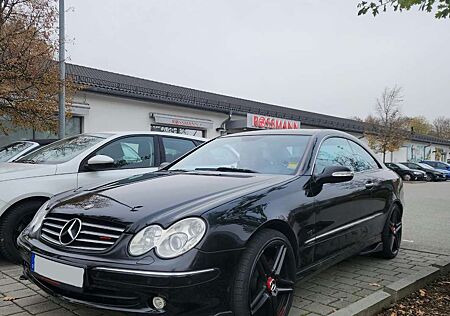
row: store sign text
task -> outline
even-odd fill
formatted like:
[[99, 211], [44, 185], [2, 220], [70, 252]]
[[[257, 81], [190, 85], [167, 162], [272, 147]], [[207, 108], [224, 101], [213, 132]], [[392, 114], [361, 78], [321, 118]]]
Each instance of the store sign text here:
[[247, 114], [247, 127], [253, 128], [266, 129], [300, 129], [300, 122], [291, 120], [284, 119], [265, 116], [251, 114]]

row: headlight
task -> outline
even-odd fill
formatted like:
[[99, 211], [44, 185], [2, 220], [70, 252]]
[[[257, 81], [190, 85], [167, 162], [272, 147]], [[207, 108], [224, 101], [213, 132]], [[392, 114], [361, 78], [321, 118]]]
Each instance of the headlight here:
[[134, 236], [129, 245], [129, 253], [133, 256], [139, 256], [146, 253], [155, 248], [156, 253], [159, 257], [167, 259], [176, 257], [188, 251], [196, 246], [203, 237], [206, 231], [206, 223], [200, 218], [186, 218], [175, 223], [166, 230], [157, 225], [151, 225], [146, 227], [140, 231]]
[[416, 174], [414, 175], [420, 175], [423, 173], [419, 172], [416, 171], [412, 173]]
[[49, 202], [47, 201], [41, 206], [28, 226], [29, 230], [30, 230], [31, 234], [35, 234], [39, 229], [41, 226], [43, 221], [49, 210], [47, 209], [48, 207]]

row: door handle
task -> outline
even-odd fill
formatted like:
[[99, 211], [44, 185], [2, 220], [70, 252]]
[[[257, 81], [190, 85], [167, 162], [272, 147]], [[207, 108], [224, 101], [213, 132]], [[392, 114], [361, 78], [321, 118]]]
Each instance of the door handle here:
[[372, 189], [374, 186], [374, 182], [366, 182], [365, 187], [368, 189]]

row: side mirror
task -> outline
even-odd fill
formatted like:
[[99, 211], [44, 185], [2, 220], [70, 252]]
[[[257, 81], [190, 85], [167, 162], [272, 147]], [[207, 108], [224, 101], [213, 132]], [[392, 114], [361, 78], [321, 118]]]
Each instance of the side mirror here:
[[341, 166], [330, 166], [325, 168], [323, 172], [315, 177], [315, 182], [318, 184], [333, 183], [337, 183], [346, 182], [352, 180], [354, 176], [354, 174], [349, 168]]
[[163, 164], [162, 162], [158, 168], [158, 171], [163, 169], [169, 165], [171, 163], [167, 162], [163, 162]]
[[111, 168], [114, 164], [114, 159], [108, 156], [104, 155], [97, 155], [92, 157], [87, 161], [87, 165], [89, 169], [94, 170], [101, 170]]

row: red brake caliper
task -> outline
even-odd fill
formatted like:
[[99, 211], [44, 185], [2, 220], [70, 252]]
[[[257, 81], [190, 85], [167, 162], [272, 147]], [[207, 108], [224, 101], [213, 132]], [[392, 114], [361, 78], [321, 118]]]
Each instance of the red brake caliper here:
[[270, 276], [267, 280], [266, 285], [267, 289], [271, 294], [272, 292], [272, 286], [275, 280], [271, 277]]

